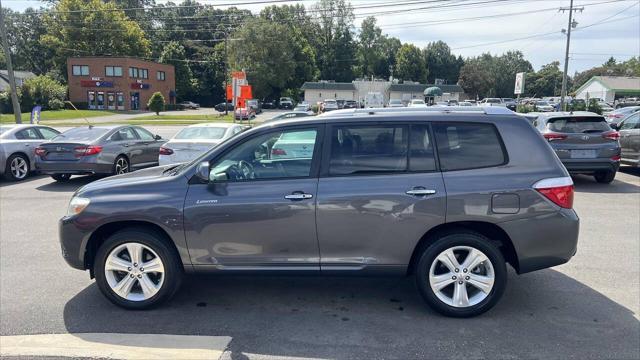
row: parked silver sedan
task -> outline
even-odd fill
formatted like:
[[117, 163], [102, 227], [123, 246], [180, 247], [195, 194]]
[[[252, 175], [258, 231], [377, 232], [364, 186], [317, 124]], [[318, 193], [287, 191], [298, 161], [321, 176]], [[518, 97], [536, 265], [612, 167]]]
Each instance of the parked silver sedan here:
[[159, 157], [159, 165], [166, 165], [176, 163], [186, 162], [192, 160], [224, 141], [241, 132], [248, 127], [239, 124], [229, 123], [204, 123], [200, 124], [195, 124], [184, 128], [180, 131], [160, 148]]
[[36, 148], [36, 169], [45, 174], [49, 174], [57, 181], [66, 181], [73, 175], [98, 174], [123, 174], [138, 169], [158, 165], [159, 149], [165, 141], [160, 137], [139, 126], [120, 125], [116, 126], [87, 126], [71, 129], [42, 144]]
[[0, 126], [0, 174], [9, 180], [16, 181], [22, 180], [29, 176], [32, 171], [35, 170], [35, 160], [34, 149], [41, 143], [58, 135], [59, 131], [47, 126], [26, 124], [27, 125], [4, 125]]

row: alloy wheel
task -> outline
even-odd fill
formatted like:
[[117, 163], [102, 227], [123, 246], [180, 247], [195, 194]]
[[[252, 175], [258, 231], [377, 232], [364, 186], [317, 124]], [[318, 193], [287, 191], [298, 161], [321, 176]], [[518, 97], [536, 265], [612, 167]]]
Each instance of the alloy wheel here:
[[23, 179], [27, 176], [29, 169], [28, 165], [25, 159], [20, 156], [14, 157], [10, 164], [10, 169], [11, 173], [15, 179], [19, 179], [19, 180]]
[[113, 292], [123, 299], [134, 301], [143, 301], [151, 298], [158, 293], [164, 282], [164, 274], [165, 270], [163, 262], [156, 252], [149, 247], [140, 243], [132, 242], [119, 245], [110, 252], [105, 262], [104, 271], [107, 282]]
[[129, 166], [128, 162], [125, 158], [121, 157], [117, 159], [115, 167], [115, 173], [118, 174], [123, 174], [128, 172], [129, 170]]
[[463, 308], [474, 306], [487, 298], [493, 288], [495, 280], [495, 274], [493, 266], [488, 257], [478, 249], [468, 246], [455, 246], [440, 253], [432, 262], [429, 273], [429, 283], [435, 295], [444, 303], [452, 307]]

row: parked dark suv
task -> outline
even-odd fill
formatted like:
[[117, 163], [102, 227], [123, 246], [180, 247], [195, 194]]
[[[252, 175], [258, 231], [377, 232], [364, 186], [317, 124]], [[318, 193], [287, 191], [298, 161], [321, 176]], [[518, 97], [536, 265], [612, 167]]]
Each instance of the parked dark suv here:
[[611, 128], [603, 116], [589, 112], [554, 112], [540, 114], [533, 123], [548, 141], [570, 173], [579, 173], [593, 175], [598, 183], [611, 183], [614, 179], [620, 165], [621, 151], [619, 140], [620, 134]]
[[504, 291], [507, 279], [506, 262], [521, 274], [567, 262], [576, 253], [579, 219], [572, 208], [573, 184], [565, 168], [540, 134], [524, 119], [503, 108], [451, 108], [347, 109], [317, 117], [270, 122], [238, 135], [188, 164], [153, 168], [90, 183], [77, 191], [70, 202], [68, 212], [59, 222], [63, 257], [73, 268], [88, 269], [105, 296], [115, 304], [130, 309], [148, 308], [169, 299], [178, 289], [183, 273], [205, 272], [232, 273], [262, 272], [415, 276], [420, 293], [431, 307], [448, 316], [465, 317], [480, 314], [494, 306]]

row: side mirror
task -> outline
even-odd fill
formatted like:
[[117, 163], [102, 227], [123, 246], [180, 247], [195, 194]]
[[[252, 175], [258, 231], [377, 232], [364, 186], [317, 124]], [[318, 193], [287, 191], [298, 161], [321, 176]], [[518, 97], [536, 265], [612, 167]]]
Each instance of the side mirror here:
[[209, 181], [210, 165], [208, 161], [203, 161], [198, 164], [196, 171], [196, 176], [203, 182], [208, 183]]
[[162, 140], [162, 137], [159, 135], [155, 135], [154, 138], [156, 140]]
[[622, 124], [620, 123], [613, 123], [609, 125], [611, 126], [610, 127], [615, 130], [619, 130]]

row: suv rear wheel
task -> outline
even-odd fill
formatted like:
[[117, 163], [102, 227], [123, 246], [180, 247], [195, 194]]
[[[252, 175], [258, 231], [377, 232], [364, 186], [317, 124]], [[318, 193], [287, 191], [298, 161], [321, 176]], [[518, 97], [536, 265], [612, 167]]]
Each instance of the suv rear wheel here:
[[182, 268], [177, 257], [172, 250], [161, 238], [158, 234], [141, 229], [130, 229], [117, 232], [108, 238], [97, 251], [94, 269], [95, 278], [101, 292], [113, 303], [126, 309], [146, 309], [157, 305], [169, 299], [176, 292], [180, 285], [182, 277]]
[[493, 307], [503, 294], [506, 284], [506, 266], [505, 261], [499, 249], [487, 238], [482, 235], [472, 232], [456, 232], [442, 235], [430, 246], [423, 253], [418, 263], [416, 274], [416, 280], [422, 296], [431, 307], [443, 315], [454, 317], [472, 317], [483, 313]]
[[594, 174], [595, 180], [599, 183], [607, 183], [605, 184], [611, 183], [614, 179], [616, 175], [616, 171], [604, 171], [602, 172], [597, 172]]

